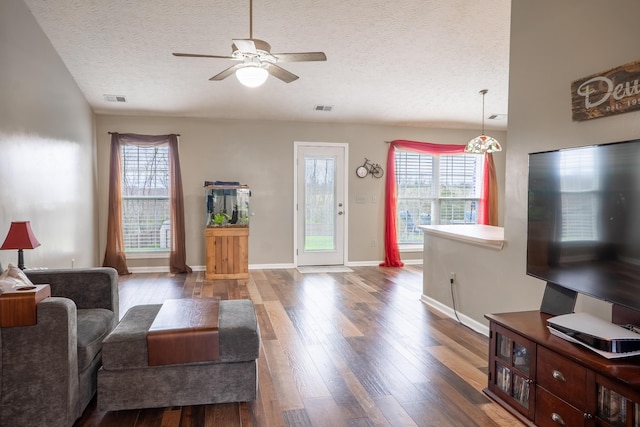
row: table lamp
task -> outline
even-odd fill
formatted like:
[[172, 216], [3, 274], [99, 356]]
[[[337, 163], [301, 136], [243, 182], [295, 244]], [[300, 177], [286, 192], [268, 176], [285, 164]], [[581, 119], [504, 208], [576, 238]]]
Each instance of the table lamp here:
[[29, 221], [11, 222], [10, 229], [4, 242], [0, 248], [1, 250], [18, 249], [18, 266], [21, 270], [25, 270], [23, 254], [23, 249], [33, 249], [41, 245], [40, 243], [36, 238], [31, 228]]

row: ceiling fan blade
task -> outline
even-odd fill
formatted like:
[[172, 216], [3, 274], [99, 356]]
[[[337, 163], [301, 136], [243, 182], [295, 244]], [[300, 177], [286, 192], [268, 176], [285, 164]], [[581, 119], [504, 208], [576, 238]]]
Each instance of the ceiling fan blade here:
[[321, 52], [301, 52], [299, 53], [277, 53], [271, 54], [275, 57], [282, 62], [293, 62], [316, 61], [326, 61], [327, 59], [325, 53]]
[[238, 59], [231, 56], [222, 56], [214, 55], [198, 54], [178, 53], [171, 53], [175, 56], [182, 57], [189, 57], [208, 58], [212, 58], [231, 59]]
[[245, 66], [244, 64], [236, 64], [226, 69], [214, 76], [209, 79], [211, 81], [219, 81], [224, 79], [235, 73], [237, 70]]
[[239, 51], [248, 53], [257, 54], [256, 46], [253, 40], [251, 39], [233, 39], [233, 44]]
[[300, 77], [274, 64], [268, 64], [267, 70], [270, 74], [286, 83], [289, 83], [298, 79]]

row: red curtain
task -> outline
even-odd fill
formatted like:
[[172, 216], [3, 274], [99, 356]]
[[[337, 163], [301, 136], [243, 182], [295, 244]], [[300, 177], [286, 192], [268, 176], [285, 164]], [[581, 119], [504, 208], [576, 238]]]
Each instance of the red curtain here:
[[[401, 260], [398, 244], [397, 231], [397, 193], [395, 173], [395, 148], [419, 153], [440, 155], [445, 154], [462, 154], [466, 145], [440, 144], [403, 140], [390, 141], [387, 161], [386, 182], [385, 213], [385, 260], [379, 266], [388, 267], [401, 267], [405, 264]], [[488, 174], [493, 176], [493, 186], [495, 186], [495, 168], [493, 168], [493, 160], [490, 154], [485, 156], [485, 167], [483, 188], [479, 210], [479, 223], [488, 224], [487, 220], [492, 217], [488, 201], [497, 201], [495, 188], [490, 185], [491, 179], [486, 178]], [[497, 218], [497, 208], [494, 216]], [[487, 166], [490, 162], [491, 167]]]
[[496, 172], [492, 154], [488, 152], [485, 156], [483, 190], [479, 215], [479, 224], [498, 226], [498, 190]]

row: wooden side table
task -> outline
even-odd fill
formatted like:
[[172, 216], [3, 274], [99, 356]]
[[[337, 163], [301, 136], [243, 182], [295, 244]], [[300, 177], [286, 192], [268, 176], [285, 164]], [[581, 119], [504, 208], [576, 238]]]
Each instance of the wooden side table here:
[[23, 286], [18, 287], [0, 294], [0, 327], [29, 326], [37, 324], [37, 304], [44, 299], [51, 296], [50, 286], [46, 283], [45, 285]]

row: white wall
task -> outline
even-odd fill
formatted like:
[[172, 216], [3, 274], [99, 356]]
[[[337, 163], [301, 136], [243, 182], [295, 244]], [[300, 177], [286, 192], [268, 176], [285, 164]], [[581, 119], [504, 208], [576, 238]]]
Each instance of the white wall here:
[[[42, 245], [34, 250], [25, 251], [25, 264], [29, 267], [71, 267], [71, 259], [75, 259], [75, 266], [94, 266], [98, 264], [97, 251], [95, 201], [95, 172], [93, 114], [75, 82], [22, 0], [1, 0], [0, 5], [0, 198], [0, 243], [4, 240], [11, 221], [29, 220], [36, 236]], [[17, 251], [0, 251], [0, 261], [5, 267], [9, 262], [17, 263]]]
[[[451, 130], [380, 126], [298, 122], [213, 120], [157, 117], [134, 117], [99, 115], [96, 119], [99, 171], [99, 212], [100, 248], [103, 253], [105, 244], [108, 170], [110, 140], [108, 132], [151, 134], [180, 133], [180, 154], [185, 198], [187, 263], [192, 266], [204, 266], [204, 192], [202, 188], [204, 180], [238, 181], [252, 188], [251, 209], [255, 214], [251, 217], [249, 251], [249, 265], [291, 265], [293, 261], [293, 157], [295, 141], [349, 143], [349, 191], [348, 198], [349, 262], [378, 262], [383, 260], [383, 228], [384, 180], [370, 177], [361, 180], [355, 176], [355, 169], [363, 163], [365, 157], [386, 166], [387, 145], [384, 141], [396, 139], [409, 139], [447, 144], [464, 143], [477, 134], [478, 130]], [[166, 260], [130, 260], [131, 267], [167, 266]], [[504, 189], [504, 159], [496, 161], [501, 189]], [[403, 259], [422, 259], [422, 253], [402, 253]], [[490, 132], [502, 141], [506, 139], [505, 132]], [[356, 195], [364, 195], [367, 203], [356, 203]], [[371, 239], [379, 242], [376, 247], [371, 247]]]
[[[484, 313], [539, 309], [545, 282], [525, 276], [528, 153], [538, 151], [640, 138], [640, 111], [582, 122], [572, 122], [570, 89], [571, 81], [640, 59], [638, 45], [640, 34], [637, 18], [640, 14], [640, 3], [635, 0], [617, 0], [605, 2], [597, 0], [513, 0], [511, 28], [508, 149], [506, 155], [505, 217], [504, 222], [506, 246], [501, 252], [433, 237], [427, 257], [432, 255], [435, 262], [425, 266], [425, 295], [451, 307], [449, 272], [457, 271], [456, 295], [459, 310], [476, 322], [485, 323]], [[610, 307], [605, 303], [582, 296], [576, 308], [608, 318]]]

